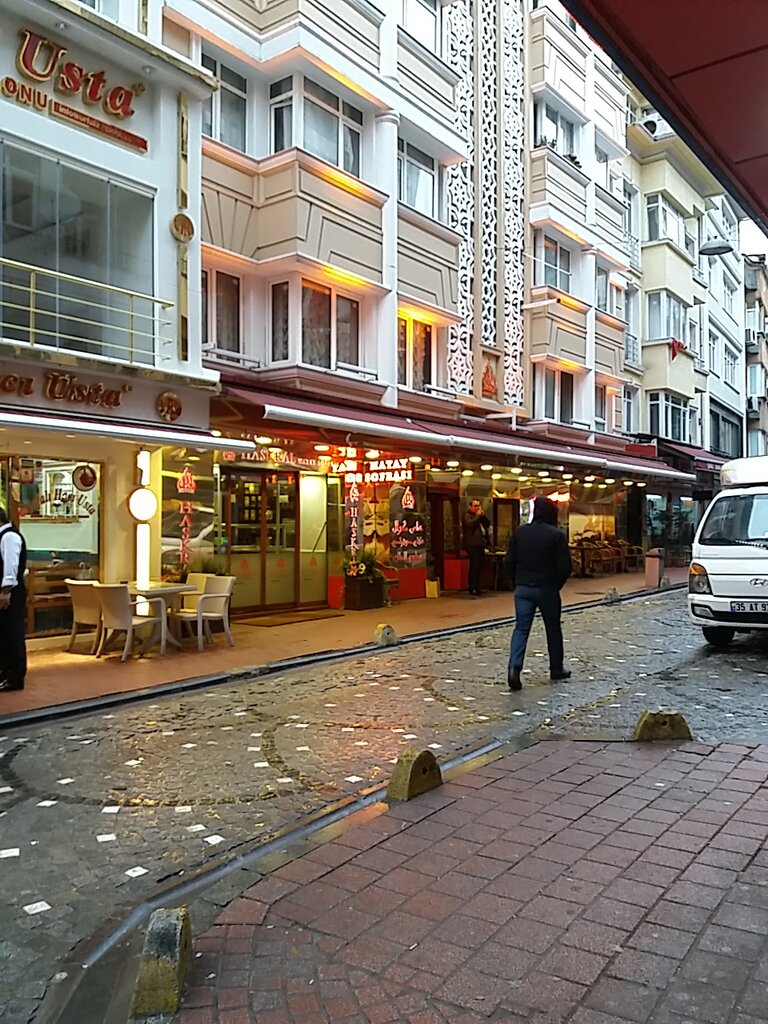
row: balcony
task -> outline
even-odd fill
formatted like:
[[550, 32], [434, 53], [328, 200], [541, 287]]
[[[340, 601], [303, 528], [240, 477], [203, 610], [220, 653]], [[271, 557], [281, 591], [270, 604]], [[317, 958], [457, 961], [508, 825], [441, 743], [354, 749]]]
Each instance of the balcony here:
[[170, 314], [174, 304], [166, 300], [0, 257], [0, 342], [19, 348], [52, 351], [132, 366], [157, 367], [172, 359], [176, 340], [173, 330], [174, 320]]
[[709, 283], [709, 277], [708, 273], [699, 263], [695, 263], [692, 270], [692, 273], [694, 281], [706, 288]]
[[530, 165], [530, 216], [532, 224], [566, 220], [583, 227], [587, 219], [587, 189], [590, 179], [572, 161], [556, 152], [548, 145], [541, 143], [531, 152]]

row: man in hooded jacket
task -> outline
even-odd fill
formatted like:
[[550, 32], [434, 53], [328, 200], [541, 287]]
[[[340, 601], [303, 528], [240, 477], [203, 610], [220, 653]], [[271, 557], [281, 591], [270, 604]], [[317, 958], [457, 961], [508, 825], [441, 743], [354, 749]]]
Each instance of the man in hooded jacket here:
[[535, 498], [532, 522], [518, 528], [511, 538], [504, 565], [508, 580], [515, 593], [516, 622], [511, 641], [508, 675], [509, 689], [516, 691], [522, 688], [521, 676], [529, 634], [537, 610], [541, 610], [546, 632], [551, 680], [556, 681], [568, 679], [572, 673], [564, 668], [564, 654], [561, 621], [561, 590], [572, 571], [571, 555], [564, 532], [557, 527], [558, 510], [556, 505], [544, 496]]

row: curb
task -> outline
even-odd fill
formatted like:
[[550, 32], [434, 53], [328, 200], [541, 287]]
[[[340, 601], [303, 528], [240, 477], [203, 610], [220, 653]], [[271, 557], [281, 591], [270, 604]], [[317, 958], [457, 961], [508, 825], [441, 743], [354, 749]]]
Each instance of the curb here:
[[[102, 696], [51, 707], [0, 715], [0, 727], [6, 729], [57, 720], [97, 711], [183, 694], [219, 685], [232, 685], [240, 681], [256, 679], [295, 669], [379, 653], [388, 649], [374, 642], [347, 649], [326, 651], [289, 658], [227, 672], [195, 677], [141, 689]], [[399, 640], [399, 646], [495, 628], [514, 625], [515, 617], [511, 616], [406, 635]], [[563, 608], [563, 614], [572, 614], [599, 607], [616, 605], [666, 595], [687, 588], [687, 583], [679, 583], [663, 589], [635, 591], [615, 598], [607, 598], [570, 605]]]

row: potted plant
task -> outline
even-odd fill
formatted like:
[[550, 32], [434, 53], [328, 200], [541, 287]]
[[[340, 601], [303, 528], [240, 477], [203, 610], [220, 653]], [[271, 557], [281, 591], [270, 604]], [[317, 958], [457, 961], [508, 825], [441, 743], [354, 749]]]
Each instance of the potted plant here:
[[581, 162], [576, 154], [570, 153], [572, 154], [567, 154], [566, 158], [576, 167], [580, 169], [582, 166]]
[[384, 577], [376, 565], [375, 556], [370, 552], [360, 552], [345, 559], [343, 564], [345, 597], [344, 604], [346, 610], [364, 610], [382, 607], [384, 602]]

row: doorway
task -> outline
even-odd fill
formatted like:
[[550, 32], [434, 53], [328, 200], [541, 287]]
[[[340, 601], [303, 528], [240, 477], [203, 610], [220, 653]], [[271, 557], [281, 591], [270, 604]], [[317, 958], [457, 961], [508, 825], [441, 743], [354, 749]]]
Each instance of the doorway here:
[[430, 535], [429, 533], [430, 553], [434, 561], [434, 568], [442, 587], [446, 587], [446, 559], [457, 559], [461, 556], [460, 543], [459, 500], [458, 494], [453, 490], [442, 491], [430, 489], [427, 496], [428, 500]]
[[237, 577], [232, 604], [235, 610], [258, 610], [290, 607], [302, 604], [325, 604], [327, 597], [327, 489], [325, 476], [290, 472], [233, 472], [222, 476], [222, 511], [229, 558], [228, 572]]

